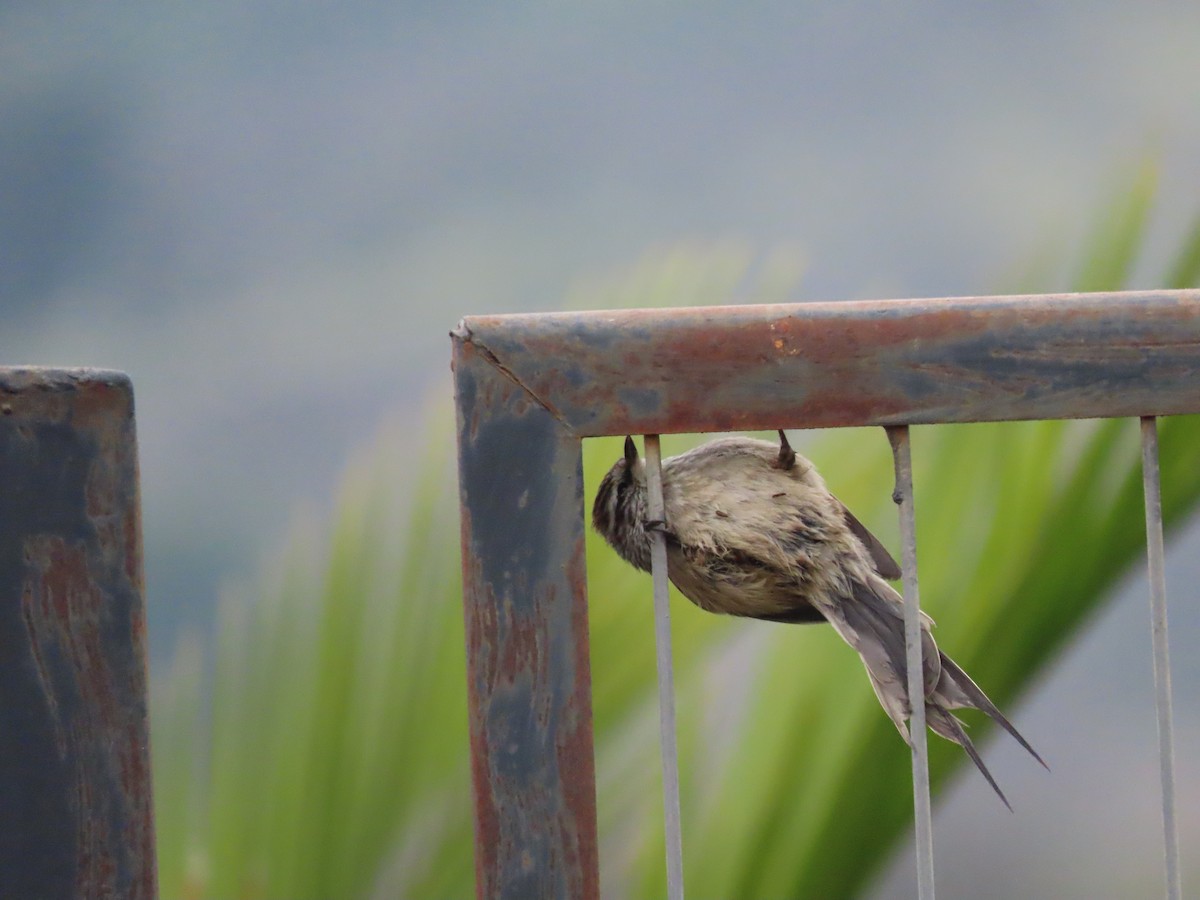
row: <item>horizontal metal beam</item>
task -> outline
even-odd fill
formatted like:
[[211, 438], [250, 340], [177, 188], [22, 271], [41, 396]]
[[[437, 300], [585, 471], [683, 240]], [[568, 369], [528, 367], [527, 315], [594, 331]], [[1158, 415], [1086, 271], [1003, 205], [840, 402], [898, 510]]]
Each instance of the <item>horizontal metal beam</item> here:
[[742, 430], [1181, 414], [1200, 411], [1200, 290], [822, 303], [468, 317], [456, 332], [575, 435]]
[[156, 880], [148, 734], [141, 532], [132, 386], [124, 374], [92, 370], [0, 369], [0, 898], [155, 897]]

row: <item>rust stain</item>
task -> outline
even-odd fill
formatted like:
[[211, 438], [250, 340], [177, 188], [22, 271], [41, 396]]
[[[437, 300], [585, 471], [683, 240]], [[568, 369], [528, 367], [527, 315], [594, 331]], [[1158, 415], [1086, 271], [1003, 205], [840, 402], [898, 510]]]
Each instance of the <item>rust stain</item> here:
[[[50, 710], [54, 711], [61, 752], [74, 769], [78, 855], [77, 886], [81, 896], [107, 896], [115, 890], [113, 848], [127, 843], [131, 852], [152, 852], [148, 765], [145, 755], [145, 723], [120, 701], [127, 691], [118, 685], [105, 653], [104, 630], [108, 623], [108, 596], [93, 576], [85, 549], [55, 536], [37, 536], [26, 541], [25, 554], [32, 568], [22, 591], [24, 617], [39, 664], [39, 672]], [[108, 808], [96, 795], [101, 785], [115, 781], [138, 815], [128, 825], [130, 832], [119, 837], [109, 834], [110, 815], [95, 813]], [[66, 687], [61, 674], [46, 667], [47, 650], [68, 661], [71, 673], [69, 692], [79, 696], [70, 699], [77, 714], [64, 720], [59, 696]], [[116, 771], [108, 771], [109, 759], [116, 765]], [[106, 748], [104, 753], [96, 753], [97, 745]], [[129, 773], [138, 773], [141, 777], [131, 780]]]
[[501, 834], [499, 809], [491, 789], [491, 771], [490, 746], [486, 729], [486, 712], [483, 708], [484, 695], [479, 686], [493, 681], [495, 668], [492, 638], [496, 634], [495, 599], [484, 582], [480, 561], [469, 551], [472, 544], [472, 524], [469, 506], [464, 505], [461, 511], [463, 589], [466, 647], [469, 733], [472, 778], [475, 801], [474, 831], [475, 863], [477, 895], [480, 899], [492, 896], [491, 875], [497, 871]]
[[[482, 558], [476, 529], [503, 528], [505, 524], [471, 518], [471, 497], [464, 493], [461, 528], [471, 764], [474, 798], [476, 894], [487, 898], [515, 888], [537, 895], [598, 896], [595, 808], [582, 537], [576, 540], [563, 564], [572, 567], [565, 585], [556, 565], [545, 571], [522, 562]], [[544, 411], [509, 380], [490, 376], [475, 381], [471, 406], [484, 408], [476, 425], [482, 439], [489, 439], [494, 406], [490, 410], [484, 400], [503, 400], [504, 417], [513, 420]], [[465, 427], [477, 410], [459, 407]], [[463, 426], [459, 438], [468, 448], [472, 439]], [[518, 506], [530, 498], [514, 491]], [[460, 378], [470, 376], [465, 367], [459, 367]]]
[[[140, 596], [144, 596], [144, 573], [142, 555], [142, 539], [139, 515], [127, 510], [121, 518], [122, 526], [122, 546], [124, 550], [124, 575]], [[135, 617], [135, 636], [138, 646], [145, 646], [144, 634], [146, 625], [144, 615]], [[140, 509], [140, 502], [135, 498], [135, 509]]]
[[102, 429], [116, 420], [132, 420], [132, 391], [128, 378], [120, 373], [85, 369], [50, 369], [33, 367], [0, 369], [0, 391], [4, 397], [2, 414], [39, 421], [68, 421], [83, 430]]
[[[564, 725], [556, 736], [556, 748], [566, 814], [559, 826], [571, 837], [567, 870], [583, 880], [571, 883], [571, 896], [590, 899], [599, 897], [599, 863], [597, 835], [595, 829], [597, 820], [593, 728], [592, 721], [589, 630], [587, 614], [585, 541], [580, 536], [567, 563], [567, 574], [572, 596], [572, 635], [576, 668], [572, 694], [566, 709]], [[578, 823], [582, 830], [578, 830], [571, 823]]]
[[78, 427], [117, 438], [124, 437], [120, 433], [121, 429], [113, 428], [115, 422], [125, 423], [133, 419], [132, 395], [127, 381], [94, 380], [78, 382], [72, 404], [72, 422]]
[[514, 387], [520, 391], [518, 403], [513, 405], [513, 412], [517, 415], [523, 415], [531, 402], [544, 410], [557, 420], [562, 422], [562, 416], [555, 408], [547, 403], [545, 398], [533, 392], [527, 385], [523, 383], [519, 374], [515, 372], [488, 347], [467, 330], [467, 338], [460, 340], [456, 338], [456, 346], [470, 347], [473, 355], [485, 360], [501, 374], [508, 383], [505, 392], [506, 397]]

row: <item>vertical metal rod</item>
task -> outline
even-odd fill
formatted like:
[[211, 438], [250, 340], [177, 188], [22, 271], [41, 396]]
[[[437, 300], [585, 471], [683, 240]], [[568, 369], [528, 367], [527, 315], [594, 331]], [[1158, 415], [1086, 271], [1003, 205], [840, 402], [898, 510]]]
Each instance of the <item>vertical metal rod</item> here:
[[[668, 896], [672, 900], [683, 900], [683, 886], [680, 797], [677, 753], [667, 565], [665, 537], [659, 529], [651, 531], [651, 569], [653, 582], [663, 784]], [[658, 435], [644, 435], [647, 468], [648, 516], [652, 522], [665, 522], [661, 467], [661, 449]]]
[[1173, 727], [1164, 562], [1161, 495], [1156, 417], [1141, 417], [1142, 454], [1151, 614], [1153, 653], [1165, 847], [1166, 896], [1171, 900], [1180, 900], [1182, 895], [1175, 802]]
[[893, 451], [895, 471], [895, 488], [893, 499], [899, 507], [900, 526], [902, 541], [902, 563], [908, 696], [910, 700], [910, 743], [912, 750], [912, 776], [913, 780], [918, 889], [920, 900], [933, 900], [935, 895], [932, 838], [932, 824], [925, 710], [920, 611], [916, 553], [915, 520], [909, 430], [907, 426], [893, 426], [886, 429]]

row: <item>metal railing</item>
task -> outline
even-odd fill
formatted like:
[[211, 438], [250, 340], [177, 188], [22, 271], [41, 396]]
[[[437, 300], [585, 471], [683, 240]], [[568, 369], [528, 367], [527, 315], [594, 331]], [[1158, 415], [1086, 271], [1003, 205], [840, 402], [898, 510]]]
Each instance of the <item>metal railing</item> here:
[[[582, 439], [600, 435], [646, 434], [651, 471], [657, 472], [657, 435], [664, 433], [862, 426], [886, 426], [894, 444], [901, 527], [909, 675], [921, 673], [908, 425], [960, 422], [1138, 416], [1142, 427], [1168, 898], [1180, 898], [1155, 417], [1200, 412], [1200, 291], [1190, 290], [470, 317], [453, 334], [457, 402], [470, 726], [475, 803], [477, 889], [480, 897], [599, 896], [584, 550]], [[659, 616], [658, 638], [671, 896], [682, 896], [677, 795], [672, 797], [673, 723], [666, 616]], [[920, 896], [933, 897], [932, 851], [925, 735], [916, 703], [911, 725]], [[664, 561], [655, 566], [656, 594], [665, 595]]]

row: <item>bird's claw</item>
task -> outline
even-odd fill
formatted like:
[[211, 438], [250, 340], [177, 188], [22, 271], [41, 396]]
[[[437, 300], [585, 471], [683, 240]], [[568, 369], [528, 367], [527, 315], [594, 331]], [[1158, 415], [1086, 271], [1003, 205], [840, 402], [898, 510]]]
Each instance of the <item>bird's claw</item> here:
[[796, 455], [794, 451], [791, 447], [783, 430], [779, 428], [778, 433], [780, 441], [780, 447], [777, 459], [774, 466], [785, 471], [790, 471], [794, 466], [796, 462]]

